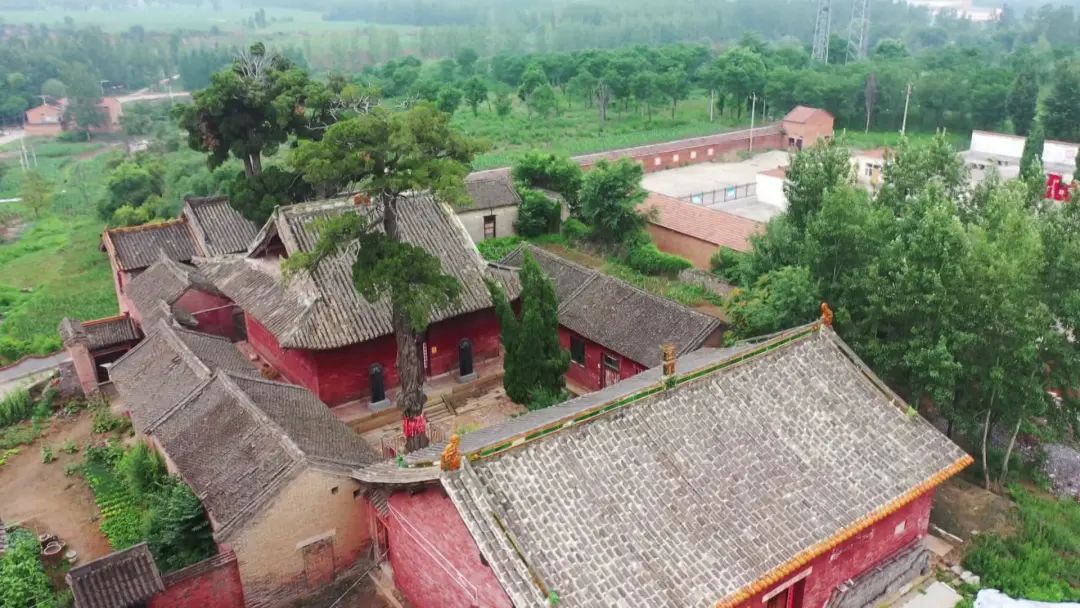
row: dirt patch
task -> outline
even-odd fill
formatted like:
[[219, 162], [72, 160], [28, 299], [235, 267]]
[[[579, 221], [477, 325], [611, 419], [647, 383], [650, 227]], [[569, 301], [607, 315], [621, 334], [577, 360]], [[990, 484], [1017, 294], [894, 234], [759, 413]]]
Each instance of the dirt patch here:
[[[45, 434], [32, 445], [22, 447], [19, 454], [8, 459], [7, 463], [0, 471], [0, 517], [7, 523], [20, 522], [38, 533], [47, 532], [56, 535], [72, 549], [77, 550], [80, 563], [108, 554], [111, 550], [107, 540], [101, 533], [97, 523], [99, 514], [91, 492], [80, 476], [65, 476], [64, 472], [67, 465], [82, 461], [81, 450], [90, 439], [93, 415], [85, 410], [75, 419], [54, 421]], [[41, 452], [41, 445], [50, 445], [57, 460], [44, 465]], [[80, 447], [80, 453], [68, 455], [59, 450], [68, 439]]]
[[991, 532], [1007, 536], [1014, 530], [1013, 517], [1015, 506], [1009, 499], [993, 493], [960, 478], [953, 478], [939, 487], [931, 514], [931, 522], [946, 531], [967, 541], [976, 535]]

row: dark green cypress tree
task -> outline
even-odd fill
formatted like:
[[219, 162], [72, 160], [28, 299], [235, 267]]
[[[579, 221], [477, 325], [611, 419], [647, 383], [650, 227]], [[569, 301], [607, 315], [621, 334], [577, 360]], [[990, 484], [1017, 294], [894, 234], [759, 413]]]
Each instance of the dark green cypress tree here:
[[558, 303], [554, 288], [530, 252], [526, 251], [520, 273], [522, 286], [520, 318], [515, 315], [502, 291], [495, 286], [491, 286], [496, 309], [502, 328], [502, 341], [504, 348], [504, 389], [514, 402], [543, 407], [557, 401], [565, 385], [564, 375], [569, 367], [569, 354], [560, 346], [558, 331]]

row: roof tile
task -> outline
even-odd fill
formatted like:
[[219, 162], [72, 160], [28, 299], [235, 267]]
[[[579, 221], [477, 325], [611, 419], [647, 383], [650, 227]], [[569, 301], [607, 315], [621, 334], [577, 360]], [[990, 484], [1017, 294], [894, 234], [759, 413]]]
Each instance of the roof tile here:
[[658, 193], [650, 192], [646, 200], [641, 203], [640, 208], [647, 211], [655, 210], [655, 215], [650, 217], [650, 223], [706, 242], [721, 247], [726, 247], [735, 251], [748, 252], [752, 247], [749, 240], [750, 236], [763, 232], [764, 224], [722, 211], [683, 201]]

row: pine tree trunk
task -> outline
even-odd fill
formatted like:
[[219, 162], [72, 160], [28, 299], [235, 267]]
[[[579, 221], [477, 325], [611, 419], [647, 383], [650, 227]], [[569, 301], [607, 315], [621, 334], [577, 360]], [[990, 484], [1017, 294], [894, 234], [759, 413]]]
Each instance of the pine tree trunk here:
[[709, 121], [710, 123], [714, 121], [715, 103], [715, 90], [710, 88], [709, 111]]
[[991, 487], [990, 477], [987, 459], [987, 447], [992, 409], [992, 407], [987, 410], [986, 417], [984, 423], [981, 450], [982, 461], [984, 473], [984, 488], [989, 491]]
[[[396, 362], [400, 384], [400, 393], [398, 397], [398, 405], [402, 411], [403, 428], [406, 436], [406, 452], [414, 451], [428, 445], [429, 441], [426, 431], [426, 421], [422, 410], [427, 400], [423, 390], [424, 372], [418, 349], [419, 334], [412, 326], [404, 307], [392, 299], [392, 320], [397, 350]], [[396, 198], [385, 203], [383, 223], [386, 234], [395, 241], [401, 241], [400, 229], [397, 216], [398, 212]]]

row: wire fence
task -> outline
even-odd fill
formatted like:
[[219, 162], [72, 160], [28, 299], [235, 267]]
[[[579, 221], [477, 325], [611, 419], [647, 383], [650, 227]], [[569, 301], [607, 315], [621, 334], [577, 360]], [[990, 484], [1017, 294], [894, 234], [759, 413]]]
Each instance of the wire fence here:
[[679, 199], [695, 204], [709, 206], [752, 197], [756, 196], [756, 183], [749, 183], [730, 186], [721, 189], [693, 194], [681, 197]]

